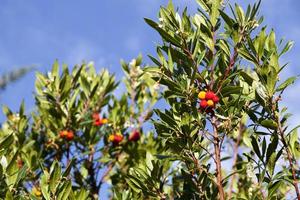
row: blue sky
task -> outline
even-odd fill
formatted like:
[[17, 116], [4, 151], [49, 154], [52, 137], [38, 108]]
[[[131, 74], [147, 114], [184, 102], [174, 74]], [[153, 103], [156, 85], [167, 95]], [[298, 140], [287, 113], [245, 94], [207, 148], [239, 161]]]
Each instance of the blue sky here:
[[[145, 58], [147, 54], [155, 54], [155, 44], [160, 41], [158, 34], [144, 23], [143, 17], [156, 19], [159, 6], [167, 3], [167, 0], [80, 0], [53, 0], [49, 1], [23, 0], [1, 0], [0, 15], [0, 74], [21, 66], [36, 65], [37, 70], [45, 72], [51, 68], [52, 63], [56, 59], [71, 66], [84, 60], [95, 62], [97, 68], [106, 67], [120, 76], [119, 59], [129, 60], [142, 52]], [[262, 0], [261, 12], [265, 17], [265, 23], [270, 28], [274, 28], [278, 38], [282, 37], [295, 41], [295, 46], [291, 52], [285, 56], [282, 62], [290, 62], [289, 68], [285, 71], [283, 78], [300, 73], [300, 59], [298, 55], [300, 51], [300, 1], [294, 0]], [[34, 72], [31, 72], [19, 81], [9, 85], [5, 91], [0, 93], [0, 103], [15, 109], [24, 98], [28, 109], [33, 108]], [[298, 93], [300, 89], [300, 81], [287, 91], [284, 97], [285, 103], [295, 115], [292, 119], [292, 125], [300, 123], [300, 108], [298, 104]], [[192, 0], [174, 0], [175, 4], [181, 7], [187, 5], [191, 11], [196, 11], [196, 3]], [[238, 0], [244, 5], [253, 2], [253, 0]], [[0, 120], [4, 119], [1, 113]]]
[[[79, 0], [75, 1], [65, 0], [38, 1], [34, 0], [2, 0], [0, 10], [0, 74], [14, 68], [30, 65], [36, 65], [39, 71], [45, 71], [49, 70], [54, 60], [56, 59], [71, 66], [84, 60], [89, 61], [94, 61], [98, 68], [105, 67], [116, 73], [120, 72], [119, 62], [121, 58], [129, 60], [142, 52], [145, 58], [147, 54], [155, 54], [155, 43], [160, 41], [158, 34], [144, 23], [143, 17], [156, 18], [160, 4], [166, 4], [168, 0], [130, 0], [126, 1], [120, 0], [91, 0], [87, 1]], [[290, 68], [283, 73], [286, 76], [300, 72], [298, 65], [298, 56], [300, 40], [300, 28], [299, 15], [300, 2], [296, 0], [263, 0], [261, 12], [265, 17], [265, 23], [274, 28], [279, 38], [284, 37], [295, 41], [295, 47], [289, 54], [285, 56], [283, 62], [291, 62]], [[26, 105], [30, 108], [33, 104], [32, 94], [34, 83], [34, 71], [21, 80], [10, 85], [5, 92], [0, 93], [0, 102], [14, 108], [18, 107], [20, 102], [24, 97]], [[297, 105], [296, 92], [300, 87], [299, 83], [286, 92], [290, 108], [295, 112], [300, 113], [300, 109]], [[195, 11], [197, 5], [194, 0], [174, 0], [175, 4], [181, 7], [187, 5], [191, 11]], [[254, 1], [237, 0], [245, 5]]]

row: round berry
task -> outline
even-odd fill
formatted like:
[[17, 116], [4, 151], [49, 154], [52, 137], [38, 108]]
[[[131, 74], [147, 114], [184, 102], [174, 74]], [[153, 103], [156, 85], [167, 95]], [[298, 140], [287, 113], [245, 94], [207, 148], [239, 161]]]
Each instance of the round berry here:
[[138, 141], [140, 139], [140, 135], [139, 131], [135, 130], [129, 135], [129, 136], [128, 140], [131, 141]]
[[102, 119], [101, 120], [101, 124], [107, 124], [108, 123], [108, 119], [104, 118]]
[[66, 130], [62, 130], [62, 132], [61, 130], [59, 134], [60, 138], [64, 138], [67, 137], [68, 133], [68, 131]]
[[96, 126], [101, 126], [102, 124], [100, 119], [96, 119], [95, 121], [94, 119], [93, 125]]
[[207, 104], [209, 107], [213, 107], [214, 105], [214, 104], [213, 100], [209, 100], [208, 99]]
[[219, 101], [219, 97], [215, 95], [212, 100], [216, 105]]
[[202, 100], [200, 103], [200, 107], [203, 109], [207, 108], [208, 105], [206, 100]]
[[69, 142], [70, 141], [74, 139], [74, 135], [73, 131], [68, 131], [67, 136], [66, 134], [66, 138]]
[[206, 96], [206, 92], [204, 91], [200, 91], [198, 95], [198, 98], [202, 100], [204, 100]]
[[109, 135], [108, 140], [109, 142], [113, 142], [115, 137], [114, 135]]
[[208, 92], [207, 92], [205, 97], [207, 101], [208, 100], [211, 100], [215, 97], [215, 93], [210, 91]]
[[121, 135], [115, 135], [114, 139], [113, 143], [114, 141], [114, 144], [118, 144], [123, 140], [123, 136]]

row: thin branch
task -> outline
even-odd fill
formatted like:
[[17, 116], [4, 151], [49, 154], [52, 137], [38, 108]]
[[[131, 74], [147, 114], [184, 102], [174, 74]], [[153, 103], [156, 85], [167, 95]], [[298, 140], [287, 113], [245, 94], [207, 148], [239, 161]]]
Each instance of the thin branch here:
[[[191, 79], [191, 84], [194, 84], [195, 78], [198, 71], [198, 65], [189, 49], [188, 50], [188, 46], [186, 41], [184, 38], [184, 45], [183, 49], [185, 53], [188, 57], [193, 63], [193, 71]], [[204, 78], [203, 78], [200, 73], [199, 76], [201, 79], [201, 80], [206, 86], [207, 88], [207, 83], [206, 83]]]
[[[238, 155], [238, 149], [240, 142], [243, 132], [243, 128], [244, 124], [240, 121], [239, 126], [238, 136], [234, 146], [234, 153], [232, 169], [235, 169], [236, 167]], [[232, 177], [230, 183], [229, 191], [228, 195], [228, 199], [231, 199], [233, 189], [233, 185], [236, 177], [236, 172]]]
[[223, 77], [220, 82], [219, 81], [218, 88], [216, 93], [217, 95], [220, 91], [222, 87], [224, 82], [229, 75], [229, 74], [231, 70], [235, 64], [238, 54], [237, 49], [237, 47], [235, 47], [234, 50], [232, 57], [230, 59], [229, 65], [227, 67]]
[[291, 152], [290, 151], [289, 147], [284, 136], [284, 132], [282, 128], [282, 126], [280, 120], [278, 116], [275, 117], [277, 117], [278, 129], [281, 139], [281, 140], [283, 144], [288, 157], [289, 164], [292, 172], [293, 182], [293, 183], [297, 197], [298, 200], [300, 200], [300, 194], [298, 186], [298, 181], [296, 175], [296, 171], [293, 162], [293, 160], [295, 160]]
[[219, 196], [220, 200], [225, 200], [225, 196], [224, 189], [222, 183], [222, 173], [221, 158], [221, 154], [220, 156], [221, 151], [219, 138], [218, 134], [217, 125], [217, 120], [215, 116], [213, 116], [211, 123], [212, 123], [214, 136], [214, 151], [215, 157], [216, 171], [217, 185], [219, 193]]

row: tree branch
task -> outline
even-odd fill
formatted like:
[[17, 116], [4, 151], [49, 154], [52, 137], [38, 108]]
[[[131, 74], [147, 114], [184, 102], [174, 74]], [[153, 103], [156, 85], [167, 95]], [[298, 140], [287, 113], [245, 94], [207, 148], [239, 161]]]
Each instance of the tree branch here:
[[221, 160], [221, 156], [220, 154], [221, 152], [219, 136], [218, 137], [217, 123], [216, 125], [217, 120], [215, 116], [213, 116], [212, 119], [211, 124], [212, 122], [214, 137], [214, 151], [215, 157], [216, 171], [217, 185], [219, 193], [219, 196], [220, 200], [225, 200], [225, 196], [224, 189], [222, 183], [222, 173]]
[[[243, 132], [243, 125], [244, 125], [240, 120], [239, 126], [239, 130], [237, 139], [234, 146], [234, 153], [232, 169], [235, 169], [236, 168], [238, 153], [238, 149], [240, 142]], [[236, 177], [236, 174], [233, 174], [233, 175], [230, 182], [229, 192], [228, 195], [228, 199], [231, 199], [233, 189], [233, 185]]]
[[280, 119], [278, 116], [276, 116], [278, 125], [278, 131], [280, 135], [282, 143], [283, 143], [284, 147], [285, 150], [287, 154], [290, 167], [292, 172], [293, 182], [293, 183], [297, 197], [298, 200], [300, 200], [300, 194], [298, 186], [298, 181], [296, 176], [296, 172], [294, 167], [293, 160], [295, 160], [291, 152], [290, 151], [289, 147], [284, 136], [284, 131], [281, 124]]

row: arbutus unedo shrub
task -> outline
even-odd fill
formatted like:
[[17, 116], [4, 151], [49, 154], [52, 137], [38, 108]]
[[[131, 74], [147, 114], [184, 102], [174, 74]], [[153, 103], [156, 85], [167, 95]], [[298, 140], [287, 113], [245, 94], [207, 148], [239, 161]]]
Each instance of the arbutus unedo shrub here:
[[[285, 100], [284, 92], [298, 77], [291, 77], [283, 81], [279, 79], [282, 71], [288, 65], [282, 65], [278, 60], [292, 48], [292, 43], [276, 39], [274, 30], [261, 26], [263, 18], [259, 14], [260, 0], [244, 9], [238, 5], [231, 6], [228, 2], [220, 0], [211, 1], [197, 0], [199, 8], [195, 14], [189, 15], [187, 10], [176, 9], [171, 1], [167, 6], [160, 9], [158, 23], [149, 19], [144, 19], [162, 38], [161, 44], [156, 47], [157, 55], [148, 57], [153, 61], [153, 65], [143, 65], [141, 55], [129, 63], [121, 61], [124, 78], [121, 82], [106, 70], [97, 71], [92, 63], [83, 63], [72, 68], [55, 62], [51, 71], [45, 74], [37, 72], [35, 86], [35, 108], [31, 113], [27, 113], [23, 102], [18, 111], [13, 111], [4, 106], [3, 111], [7, 118], [2, 124], [0, 131], [0, 199], [71, 199], [101, 199], [108, 195], [112, 199], [122, 200], [131, 199], [300, 199], [298, 184], [299, 176], [299, 167], [297, 161], [300, 155], [297, 127], [287, 127], [290, 114], [280, 103]], [[123, 91], [116, 93], [116, 88], [123, 85]], [[109, 184], [108, 191], [103, 189], [105, 183]]]

